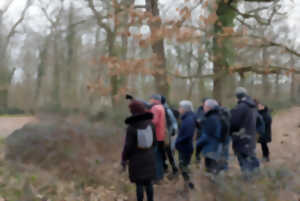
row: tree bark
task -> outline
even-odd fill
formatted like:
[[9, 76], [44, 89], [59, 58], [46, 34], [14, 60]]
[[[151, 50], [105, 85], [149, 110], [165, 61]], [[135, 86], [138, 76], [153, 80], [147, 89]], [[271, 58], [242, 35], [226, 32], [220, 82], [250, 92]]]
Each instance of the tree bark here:
[[[230, 38], [228, 37], [219, 38], [219, 34], [223, 32], [224, 27], [234, 27], [234, 20], [236, 16], [236, 12], [230, 6], [236, 6], [236, 3], [234, 3], [229, 6], [225, 1], [221, 0], [217, 0], [218, 6], [216, 12], [218, 19], [215, 24], [214, 27], [213, 50], [213, 71], [215, 75], [219, 75], [223, 71], [225, 75], [228, 71], [234, 57], [234, 50], [231, 44]], [[225, 76], [220, 76], [216, 76], [213, 81], [213, 97], [219, 101], [223, 103], [223, 92], [226, 86], [224, 86], [225, 82]]]
[[[169, 88], [170, 88], [167, 77], [167, 64], [165, 54], [164, 40], [162, 39], [161, 39], [152, 44], [152, 51], [159, 61], [159, 64], [155, 66], [158, 71], [159, 72], [154, 74], [155, 83], [155, 87], [157, 91], [157, 93], [164, 95], [168, 100], [169, 94]], [[155, 17], [159, 17], [159, 15], [158, 0], [146, 0], [146, 10], [151, 13]], [[153, 33], [158, 29], [159, 29], [161, 25], [161, 21], [160, 21], [153, 23], [149, 24], [150, 29], [152, 34]]]

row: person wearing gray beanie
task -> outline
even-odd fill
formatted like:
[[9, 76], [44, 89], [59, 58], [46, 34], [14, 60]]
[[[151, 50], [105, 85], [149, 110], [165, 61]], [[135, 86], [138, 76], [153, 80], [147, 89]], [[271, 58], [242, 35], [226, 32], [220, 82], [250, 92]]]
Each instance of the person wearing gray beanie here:
[[256, 105], [254, 101], [248, 94], [246, 89], [239, 86], [236, 90], [236, 96], [238, 100], [237, 104], [231, 111], [231, 128], [233, 144], [233, 149], [238, 159], [242, 172], [247, 176], [255, 170], [259, 168], [260, 164], [256, 156], [256, 128], [257, 110]]
[[245, 97], [248, 96], [248, 93], [246, 89], [242, 87], [238, 87], [236, 90], [235, 94], [238, 99], [240, 100]]

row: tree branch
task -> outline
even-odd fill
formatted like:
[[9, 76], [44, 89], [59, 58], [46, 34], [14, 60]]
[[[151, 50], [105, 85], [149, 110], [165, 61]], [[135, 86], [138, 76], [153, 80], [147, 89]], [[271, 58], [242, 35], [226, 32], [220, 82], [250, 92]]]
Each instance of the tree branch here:
[[86, 0], [88, 3], [88, 5], [92, 12], [96, 18], [97, 22], [98, 25], [103, 28], [108, 32], [112, 32], [111, 28], [106, 24], [103, 21], [103, 19], [107, 18], [103, 16], [97, 11], [97, 9], [95, 7], [94, 0]]
[[27, 0], [26, 4], [23, 10], [19, 19], [14, 23], [9, 32], [7, 36], [6, 35], [6, 39], [3, 50], [3, 54], [5, 54], [8, 46], [12, 37], [15, 35], [17, 27], [22, 23], [25, 17], [26, 13], [28, 9], [31, 5], [32, 1], [31, 0]]
[[238, 74], [250, 72], [263, 75], [264, 74], [281, 74], [284, 72], [288, 72], [298, 74], [300, 74], [300, 70], [297, 70], [293, 68], [282, 67], [278, 66], [268, 66], [268, 68], [266, 68], [263, 66], [246, 66], [242, 67], [234, 67], [228, 70], [224, 70], [220, 72], [217, 74], [197, 75], [183, 75], [177, 74], [170, 72], [167, 73], [173, 77], [180, 79], [205, 79], [209, 78], [210, 79], [214, 79], [223, 76], [227, 73], [240, 73]]

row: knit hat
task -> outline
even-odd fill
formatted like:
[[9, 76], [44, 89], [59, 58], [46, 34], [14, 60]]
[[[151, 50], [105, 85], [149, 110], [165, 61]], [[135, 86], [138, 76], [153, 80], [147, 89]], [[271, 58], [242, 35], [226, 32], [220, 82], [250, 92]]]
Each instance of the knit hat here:
[[135, 100], [133, 101], [129, 104], [129, 107], [130, 111], [133, 115], [137, 115], [146, 113], [146, 109], [143, 103]]
[[236, 94], [235, 92], [237, 98], [240, 100], [246, 96], [248, 95], [248, 93], [246, 89], [242, 87], [238, 87], [236, 90]]
[[162, 95], [156, 94], [155, 94], [151, 96], [151, 99], [153, 99], [161, 102], [162, 101], [161, 96]]

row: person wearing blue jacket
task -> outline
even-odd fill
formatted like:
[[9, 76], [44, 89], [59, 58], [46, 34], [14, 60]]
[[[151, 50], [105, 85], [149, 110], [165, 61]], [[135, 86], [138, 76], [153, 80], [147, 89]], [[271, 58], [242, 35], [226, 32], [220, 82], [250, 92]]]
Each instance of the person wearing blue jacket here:
[[179, 105], [180, 105], [179, 110], [181, 117], [181, 128], [180, 126], [178, 137], [177, 137], [175, 146], [178, 151], [179, 155], [179, 166], [183, 177], [185, 182], [185, 187], [188, 189], [194, 189], [194, 185], [190, 180], [189, 169], [188, 169], [193, 153], [193, 142], [194, 134], [196, 130], [196, 124], [195, 115], [193, 112], [193, 106], [191, 102], [192, 101], [183, 100], [185, 101], [181, 101]]
[[201, 150], [202, 155], [205, 157], [205, 161], [206, 171], [210, 173], [217, 174], [220, 172], [219, 162], [221, 158], [222, 150], [222, 143], [221, 139], [222, 135], [222, 125], [218, 109], [218, 105], [217, 101], [212, 99], [209, 99], [205, 101], [204, 108], [205, 116], [202, 125], [202, 134], [200, 138], [198, 139], [197, 144], [197, 149]]

